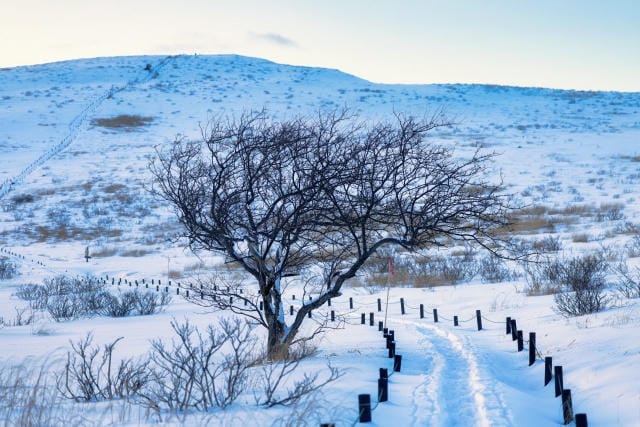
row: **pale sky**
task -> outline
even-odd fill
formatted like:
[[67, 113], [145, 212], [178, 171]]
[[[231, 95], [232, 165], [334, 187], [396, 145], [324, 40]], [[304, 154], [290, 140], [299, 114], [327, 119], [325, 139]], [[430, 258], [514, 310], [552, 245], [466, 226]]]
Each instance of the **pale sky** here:
[[88, 57], [124, 55], [193, 53], [206, 54], [233, 53], [264, 58], [282, 63], [335, 68], [375, 82], [392, 83], [484, 83], [578, 89], [640, 91], [640, 0], [315, 0], [25, 0], [0, 0], [0, 67], [6, 67]]

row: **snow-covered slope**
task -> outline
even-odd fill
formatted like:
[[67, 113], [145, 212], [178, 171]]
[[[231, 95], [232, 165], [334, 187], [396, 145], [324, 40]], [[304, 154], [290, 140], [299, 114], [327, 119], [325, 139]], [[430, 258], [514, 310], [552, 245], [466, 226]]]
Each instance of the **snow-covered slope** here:
[[[551, 228], [569, 254], [589, 248], [623, 248], [632, 236], [626, 223], [640, 223], [640, 93], [584, 92], [483, 85], [377, 85], [336, 70], [281, 65], [264, 60], [231, 55], [199, 56], [98, 58], [0, 70], [0, 245], [26, 258], [12, 257], [20, 263], [22, 275], [10, 282], [0, 282], [1, 316], [13, 316], [15, 285], [65, 271], [134, 278], [167, 277], [168, 270], [185, 275], [201, 262], [168, 238], [176, 233], [170, 210], [152, 199], [143, 186], [151, 184], [147, 165], [155, 146], [182, 136], [195, 139], [211, 117], [264, 108], [277, 118], [345, 107], [367, 119], [388, 118], [395, 112], [429, 116], [442, 109], [456, 124], [433, 135], [435, 141], [454, 145], [461, 156], [481, 148], [499, 153], [495, 165], [510, 192], [517, 195], [523, 203], [561, 211], [569, 206], [618, 206], [624, 217], [610, 220], [586, 215]], [[536, 389], [534, 375], [521, 369], [501, 326], [483, 336], [418, 322], [414, 312], [410, 320], [396, 314], [390, 319], [406, 340], [410, 371], [401, 381], [402, 398], [397, 410], [379, 407], [385, 421], [401, 419], [412, 425], [455, 425], [449, 414], [461, 404], [464, 426], [473, 419], [480, 425], [558, 425], [558, 405], [546, 390]], [[574, 399], [597, 425], [632, 425], [640, 416], [640, 375], [632, 368], [640, 363], [640, 351], [624, 339], [630, 335], [637, 343], [640, 318], [638, 301], [625, 301], [603, 314], [568, 321], [551, 311], [551, 296], [525, 297], [523, 279], [501, 284], [475, 284], [426, 290], [395, 290], [397, 299], [404, 294], [465, 317], [477, 308], [489, 310], [494, 321], [513, 314], [544, 333], [538, 342], [580, 374], [569, 378], [576, 390]], [[92, 329], [103, 343], [113, 338], [114, 328], [129, 330], [129, 347], [141, 353], [153, 336], [165, 334], [170, 316], [191, 316], [198, 310], [183, 302], [175, 302], [165, 315], [152, 319], [91, 319], [50, 326], [56, 331], [48, 336], [32, 335], [29, 327], [0, 329], [0, 345], [9, 359], [42, 354]], [[355, 400], [355, 385], [370, 386], [367, 382], [379, 363], [374, 334], [362, 334], [362, 343], [351, 343], [352, 329], [329, 332], [322, 357], [334, 357], [339, 365], [350, 368], [349, 384], [338, 386], [337, 400]], [[143, 117], [140, 127], [106, 127], [101, 120], [120, 116]], [[526, 399], [544, 406], [537, 418], [521, 420], [531, 408]], [[342, 356], [371, 349], [361, 366]], [[441, 386], [463, 396], [461, 403], [442, 391]], [[202, 253], [205, 264], [215, 264], [219, 259]], [[86, 245], [94, 256], [88, 264], [83, 257]], [[415, 363], [433, 367], [420, 373]], [[447, 378], [446, 370], [456, 371], [454, 378]], [[363, 295], [373, 305], [376, 296]], [[539, 238], [549, 230], [537, 230]]]

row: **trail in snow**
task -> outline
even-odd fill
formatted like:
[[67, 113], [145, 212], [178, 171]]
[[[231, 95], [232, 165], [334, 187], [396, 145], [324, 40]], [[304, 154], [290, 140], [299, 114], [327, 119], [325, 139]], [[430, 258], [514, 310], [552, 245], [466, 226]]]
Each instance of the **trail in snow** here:
[[0, 184], [0, 200], [16, 187], [28, 176], [50, 159], [64, 150], [72, 143], [87, 123], [87, 119], [105, 100], [110, 98], [117, 93], [130, 88], [133, 86], [145, 83], [156, 77], [158, 72], [172, 60], [178, 56], [168, 56], [152, 67], [142, 75], [130, 80], [121, 86], [113, 86], [103, 94], [88, 104], [69, 124], [69, 133], [57, 144], [49, 149], [14, 177], [7, 179]]
[[[462, 338], [437, 326], [403, 319], [392, 319], [392, 321], [415, 330], [415, 334], [399, 338], [399, 345], [410, 352], [402, 357], [407, 361], [418, 360], [417, 367], [410, 363], [402, 370], [402, 374], [394, 377], [393, 382], [413, 390], [410, 402], [397, 402], [411, 410], [410, 425], [447, 426], [514, 426], [513, 417], [490, 376], [481, 374], [482, 369], [474, 353], [474, 348]], [[413, 338], [414, 342], [404, 343]]]

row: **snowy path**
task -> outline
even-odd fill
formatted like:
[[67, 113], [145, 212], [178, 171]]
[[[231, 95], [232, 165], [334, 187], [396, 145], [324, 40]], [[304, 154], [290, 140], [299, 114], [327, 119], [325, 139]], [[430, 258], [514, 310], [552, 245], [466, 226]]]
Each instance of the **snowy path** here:
[[[390, 321], [391, 327], [397, 325], [400, 333], [397, 337], [398, 354], [403, 354], [403, 370], [393, 376], [390, 382], [390, 403], [378, 407], [373, 417], [387, 420], [391, 419], [399, 421], [404, 425], [445, 426], [515, 426], [512, 416], [495, 384], [495, 380], [485, 373], [487, 367], [481, 365], [475, 355], [476, 350], [464, 336], [448, 331], [441, 327], [420, 322], [395, 318]], [[393, 394], [394, 389], [404, 391]]]
[[103, 94], [92, 101], [68, 124], [69, 132], [59, 143], [52, 147], [31, 163], [17, 175], [0, 183], [0, 199], [1, 199], [23, 182], [25, 178], [35, 171], [45, 163], [68, 147], [76, 138], [86, 124], [88, 118], [105, 100], [110, 98], [117, 93], [130, 88], [134, 86], [148, 82], [156, 76], [158, 72], [172, 60], [176, 58], [175, 56], [168, 56], [143, 74], [131, 80], [120, 86], [113, 86]]

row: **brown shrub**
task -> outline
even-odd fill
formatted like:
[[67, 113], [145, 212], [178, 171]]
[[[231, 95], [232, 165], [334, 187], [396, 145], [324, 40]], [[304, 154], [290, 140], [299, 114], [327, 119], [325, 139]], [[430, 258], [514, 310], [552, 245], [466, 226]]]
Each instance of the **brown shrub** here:
[[126, 131], [130, 131], [134, 129], [148, 125], [153, 121], [152, 117], [136, 115], [130, 115], [124, 114], [109, 118], [99, 118], [92, 120], [91, 125], [112, 129], [117, 129]]

